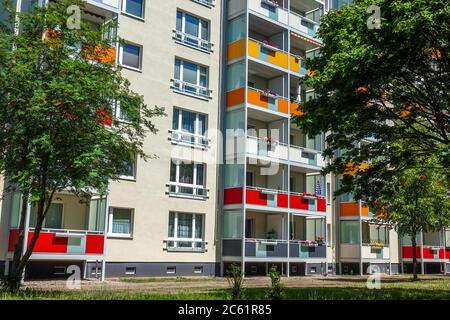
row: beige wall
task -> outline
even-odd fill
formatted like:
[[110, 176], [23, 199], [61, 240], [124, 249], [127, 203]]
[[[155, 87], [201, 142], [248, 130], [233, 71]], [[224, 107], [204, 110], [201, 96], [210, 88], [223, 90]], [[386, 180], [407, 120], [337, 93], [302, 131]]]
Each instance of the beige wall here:
[[[134, 209], [133, 239], [117, 239], [109, 238], [107, 242], [107, 261], [168, 262], [216, 262], [216, 229], [217, 217], [216, 206], [217, 174], [215, 163], [218, 151], [214, 143], [207, 151], [195, 150], [196, 156], [206, 158], [212, 163], [207, 163], [206, 185], [209, 190], [209, 197], [206, 201], [198, 200], [170, 198], [166, 193], [169, 189], [165, 186], [169, 181], [171, 153], [175, 150], [168, 138], [168, 130], [172, 128], [172, 116], [174, 106], [208, 115], [208, 129], [214, 131], [217, 127], [219, 108], [219, 89], [220, 1], [216, 1], [215, 6], [210, 9], [192, 1], [178, 0], [176, 1], [146, 1], [145, 22], [121, 15], [119, 36], [126, 40], [143, 46], [143, 57], [142, 72], [124, 70], [124, 75], [130, 79], [132, 89], [144, 96], [146, 103], [150, 106], [156, 105], [166, 108], [167, 117], [153, 120], [159, 130], [158, 135], [149, 135], [145, 142], [144, 149], [148, 154], [155, 154], [157, 158], [145, 162], [139, 159], [137, 163], [137, 174], [136, 181], [121, 181], [112, 183], [109, 201], [109, 207], [125, 207]], [[205, 239], [208, 243], [208, 250], [204, 253], [169, 253], [163, 250], [164, 246], [163, 242], [168, 236], [169, 211], [205, 214]], [[174, 76], [174, 62], [176, 57], [209, 67], [209, 87], [212, 91], [212, 99], [205, 101], [177, 93], [172, 90], [170, 81]], [[173, 40], [177, 8], [210, 21], [211, 25], [211, 41], [214, 45], [212, 53], [208, 54], [177, 43]], [[190, 153], [193, 149], [185, 147], [178, 147], [181, 151]], [[179, 159], [190, 159], [185, 153]]]

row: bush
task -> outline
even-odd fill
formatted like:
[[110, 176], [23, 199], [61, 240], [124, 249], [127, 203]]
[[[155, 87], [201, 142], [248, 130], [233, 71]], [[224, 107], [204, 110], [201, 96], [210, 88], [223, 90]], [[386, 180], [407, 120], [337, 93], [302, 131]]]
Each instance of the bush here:
[[272, 300], [281, 300], [285, 299], [284, 285], [281, 282], [281, 276], [277, 269], [278, 268], [274, 265], [271, 266], [268, 276], [271, 278], [271, 287], [267, 290], [266, 294], [266, 298]]
[[234, 300], [243, 300], [244, 298], [244, 292], [243, 283], [244, 281], [241, 269], [239, 266], [233, 263], [228, 269], [226, 273], [226, 275], [231, 291], [231, 299]]

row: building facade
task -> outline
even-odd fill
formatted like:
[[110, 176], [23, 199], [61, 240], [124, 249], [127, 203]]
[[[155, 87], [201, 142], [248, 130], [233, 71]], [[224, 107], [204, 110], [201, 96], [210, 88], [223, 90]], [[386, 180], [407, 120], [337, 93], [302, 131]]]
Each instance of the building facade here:
[[[138, 159], [130, 165], [119, 181], [112, 181], [107, 197], [94, 196], [82, 201], [68, 191], [56, 194], [26, 273], [28, 277], [67, 276], [71, 265], [79, 266], [85, 277], [204, 276], [221, 276], [232, 262], [242, 264], [246, 275], [264, 275], [274, 263], [284, 275], [293, 276], [330, 273], [364, 274], [374, 265], [382, 272], [395, 273], [410, 270], [412, 251], [407, 239], [400, 239], [392, 229], [371, 223], [372, 214], [364, 203], [354, 201], [350, 194], [334, 198], [332, 194], [339, 182], [339, 177], [320, 175], [327, 160], [321, 157], [325, 136], [308, 137], [292, 123], [291, 116], [298, 114], [298, 103], [314, 96], [314, 91], [299, 82], [307, 73], [303, 59], [317, 55], [322, 44], [315, 36], [321, 15], [350, 1], [324, 0], [183, 0], [157, 1], [133, 0], [88, 0], [81, 19], [100, 25], [116, 19], [120, 25], [115, 33], [125, 42], [109, 49], [109, 59], [121, 65], [135, 92], [143, 95], [147, 104], [164, 107], [168, 116], [154, 119], [159, 132], [148, 137], [144, 147], [146, 152], [158, 156], [148, 161]], [[0, 273], [6, 274], [18, 232], [21, 197], [20, 193], [5, 193], [1, 203], [0, 228]], [[423, 272], [450, 272], [450, 232], [420, 235], [418, 252]], [[33, 207], [28, 205], [26, 226], [28, 239], [33, 235]], [[20, 10], [28, 10], [31, 4], [45, 1], [16, 1]], [[126, 116], [117, 105], [114, 116], [126, 122]], [[2, 190], [8, 181], [2, 181]]]

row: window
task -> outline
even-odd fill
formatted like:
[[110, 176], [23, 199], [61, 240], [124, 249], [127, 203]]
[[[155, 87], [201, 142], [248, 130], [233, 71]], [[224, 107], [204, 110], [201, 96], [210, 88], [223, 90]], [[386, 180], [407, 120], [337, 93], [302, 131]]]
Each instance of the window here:
[[133, 213], [133, 209], [117, 208], [112, 208], [110, 211], [109, 220], [109, 224], [108, 228], [110, 236], [119, 237], [132, 237]]
[[[63, 203], [51, 203], [46, 216], [43, 223], [43, 228], [52, 229], [62, 229], [63, 225]], [[36, 227], [37, 219], [37, 204], [34, 203], [31, 208], [30, 217], [30, 227]]]
[[207, 146], [206, 129], [207, 125], [206, 121], [207, 119], [206, 115], [191, 112], [184, 110], [174, 108], [173, 116], [172, 135], [172, 141], [182, 142], [196, 145]]
[[246, 173], [246, 186], [253, 187], [255, 186], [254, 179], [254, 173], [249, 171], [247, 172]]
[[446, 248], [450, 248], [450, 230], [445, 230], [445, 244]]
[[198, 250], [204, 250], [205, 248], [203, 239], [204, 229], [204, 215], [200, 214], [169, 212], [169, 218], [168, 237], [167, 246], [168, 250], [175, 249]]
[[342, 245], [343, 244], [360, 244], [360, 230], [359, 221], [341, 221], [341, 232], [340, 236]]
[[202, 274], [203, 272], [203, 266], [194, 266], [194, 273], [197, 274]]
[[136, 267], [126, 267], [126, 269], [125, 274], [128, 275], [135, 275], [136, 273]]
[[122, 109], [119, 101], [115, 104], [115, 108], [114, 113], [116, 119], [122, 122], [130, 122], [130, 119], [126, 111]]
[[176, 39], [186, 44], [194, 46], [204, 50], [211, 50], [211, 45], [209, 41], [209, 22], [186, 13], [181, 11], [177, 11], [176, 34]]
[[134, 159], [130, 161], [126, 160], [124, 160], [123, 165], [123, 170], [121, 173], [120, 178], [125, 179], [130, 179], [134, 180], [136, 177], [136, 159]]
[[199, 3], [208, 7], [212, 7], [214, 2], [214, 0], [192, 0], [192, 1]]
[[168, 266], [166, 269], [166, 273], [169, 274], [176, 274], [176, 267], [174, 266]]
[[325, 242], [325, 219], [319, 218], [320, 219], [314, 218], [306, 218], [306, 233], [307, 235], [306, 240], [312, 241]]
[[144, 16], [144, 8], [145, 0], [125, 0], [124, 3], [124, 9], [123, 11], [128, 14], [141, 18], [145, 17]]
[[388, 229], [384, 226], [379, 226], [375, 224], [371, 224], [363, 221], [362, 226], [362, 240], [363, 244], [379, 243], [388, 244], [389, 242]]
[[181, 161], [175, 160], [171, 161], [170, 174], [170, 193], [174, 194], [192, 196], [204, 198], [206, 197], [205, 180], [206, 166], [202, 164], [185, 163]]
[[138, 70], [142, 69], [141, 68], [141, 55], [142, 47], [128, 43], [125, 43], [125, 44], [121, 46], [120, 55], [120, 64], [123, 66]]
[[245, 236], [247, 238], [254, 238], [254, 219], [246, 219], [245, 232], [246, 233]]
[[175, 61], [174, 88], [179, 91], [196, 95], [204, 97], [209, 97], [210, 92], [208, 88], [208, 71], [206, 67], [182, 60], [176, 58]]

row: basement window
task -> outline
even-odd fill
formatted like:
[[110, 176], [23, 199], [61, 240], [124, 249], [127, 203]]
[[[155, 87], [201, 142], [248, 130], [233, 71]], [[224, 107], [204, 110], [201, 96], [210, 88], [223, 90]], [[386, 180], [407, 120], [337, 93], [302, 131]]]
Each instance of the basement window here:
[[195, 266], [194, 269], [194, 273], [197, 274], [202, 274], [203, 272], [203, 266]]
[[176, 274], [176, 267], [174, 266], [169, 266], [168, 268], [167, 266], [166, 273], [169, 274]]
[[136, 267], [126, 267], [126, 269], [125, 274], [128, 275], [135, 275], [136, 273]]
[[62, 266], [55, 266], [53, 272], [54, 275], [65, 275], [66, 273], [66, 267]]

